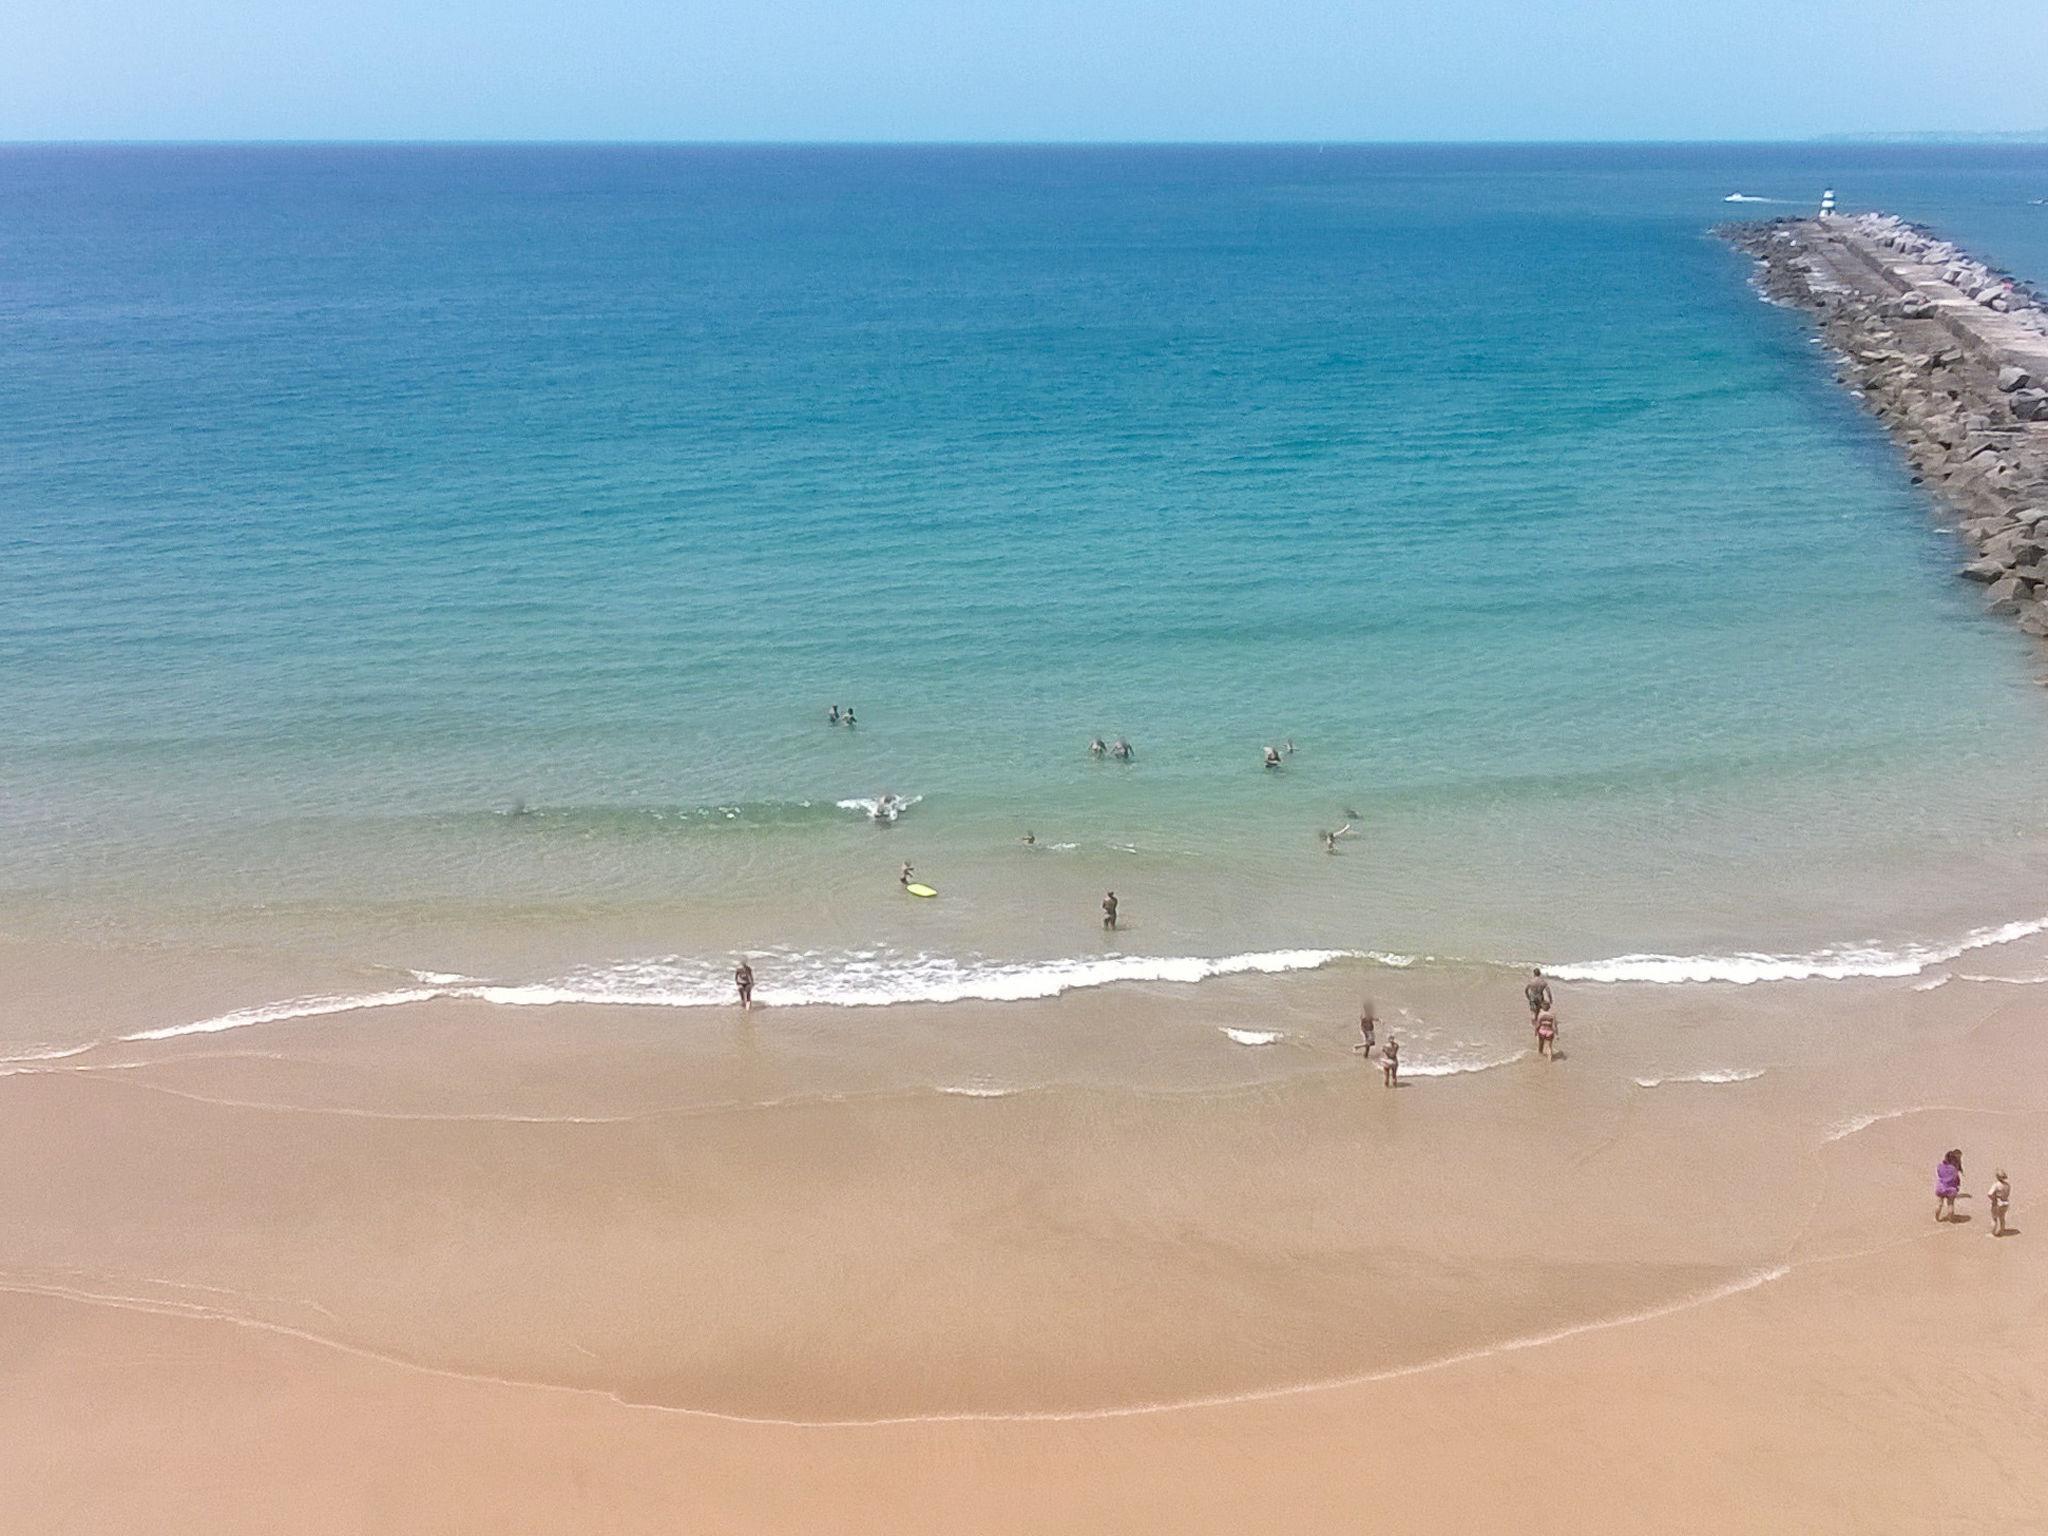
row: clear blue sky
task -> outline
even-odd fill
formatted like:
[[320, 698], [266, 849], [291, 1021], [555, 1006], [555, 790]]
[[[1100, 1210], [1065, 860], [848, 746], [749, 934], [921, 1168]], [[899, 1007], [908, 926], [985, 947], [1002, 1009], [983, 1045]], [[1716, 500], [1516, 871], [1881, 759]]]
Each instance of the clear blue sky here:
[[[1918, 0], [995, 0], [99, 0], [15, 0], [0, 13], [0, 138], [249, 138], [1086, 140], [1774, 138], [1845, 132], [2048, 128], [2048, 2], [1956, 9]], [[1932, 41], [1949, 26], [1962, 38], [1954, 47]]]

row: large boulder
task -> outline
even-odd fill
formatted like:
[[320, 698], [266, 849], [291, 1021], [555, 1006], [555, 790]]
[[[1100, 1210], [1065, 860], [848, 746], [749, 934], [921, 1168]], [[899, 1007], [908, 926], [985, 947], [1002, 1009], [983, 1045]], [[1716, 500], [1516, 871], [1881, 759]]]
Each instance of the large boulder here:
[[2002, 392], [2008, 393], [2027, 388], [2032, 384], [2032, 377], [2026, 370], [2015, 365], [2006, 365], [2000, 369], [1997, 378], [1997, 388]]
[[1988, 612], [2000, 616], [2016, 616], [2030, 600], [2035, 589], [2034, 585], [2008, 574], [1991, 583], [1986, 592], [1986, 604]]
[[2005, 568], [1998, 560], [1985, 558], [1980, 559], [1960, 567], [1959, 574], [1966, 579], [1987, 584], [1995, 583], [2005, 576]]
[[2015, 392], [2011, 398], [2010, 409], [2015, 418], [2024, 421], [2048, 421], [2048, 391], [2023, 390]]
[[2041, 604], [2031, 602], [2022, 606], [2018, 618], [2019, 627], [2028, 634], [2040, 638], [2048, 639], [2048, 608]]

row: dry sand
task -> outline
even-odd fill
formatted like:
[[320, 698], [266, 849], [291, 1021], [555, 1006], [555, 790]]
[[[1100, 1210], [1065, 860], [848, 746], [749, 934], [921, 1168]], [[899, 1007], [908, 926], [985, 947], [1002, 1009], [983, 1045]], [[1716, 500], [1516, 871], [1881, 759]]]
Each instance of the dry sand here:
[[[1453, 1035], [1505, 1064], [1388, 1089], [1348, 1048], [1358, 975], [1076, 993], [1046, 1004], [737, 1015], [434, 1004], [91, 1049], [0, 1078], [0, 1529], [27, 1532], [1203, 1530], [2048, 1530], [2048, 1267], [2029, 1210], [2048, 1182], [2048, 1037], [2042, 988], [1960, 980], [1923, 992], [1904, 981], [1569, 991], [1562, 1062], [1530, 1059], [1510, 977], [1373, 977], [1383, 1016], [1427, 1065]], [[140, 972], [160, 959], [14, 950], [3, 961], [20, 994], [91, 998], [123, 1025], [150, 1015]], [[1949, 1144], [1966, 1149], [1969, 1222], [1932, 1222], [1932, 1167]], [[2016, 1237], [1993, 1240], [1983, 1198], [1995, 1162], [2014, 1176]], [[1249, 1050], [1221, 1033], [1256, 1024], [1283, 1038]], [[187, 975], [163, 990], [206, 998], [229, 984]]]

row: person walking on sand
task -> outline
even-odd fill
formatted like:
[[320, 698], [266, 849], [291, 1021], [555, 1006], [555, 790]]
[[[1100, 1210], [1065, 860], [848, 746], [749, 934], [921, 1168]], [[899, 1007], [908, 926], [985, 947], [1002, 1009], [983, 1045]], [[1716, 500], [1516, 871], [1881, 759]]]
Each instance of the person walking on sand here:
[[1390, 1036], [1382, 1052], [1383, 1079], [1384, 1087], [1393, 1088], [1398, 1085], [1399, 1066], [1398, 1041]]
[[1540, 968], [1533, 968], [1531, 979], [1525, 986], [1525, 996], [1531, 1013], [1532, 1023], [1554, 1005], [1550, 987]]
[[1992, 1235], [2002, 1237], [2008, 1233], [2007, 1216], [2010, 1200], [2010, 1183], [2005, 1169], [1996, 1170], [1994, 1183], [1989, 1192], [1989, 1202], [1993, 1225]]
[[743, 958], [735, 969], [734, 978], [740, 1004], [744, 1012], [751, 1009], [751, 999], [755, 982], [754, 973], [749, 963]]
[[1118, 898], [1112, 889], [1107, 892], [1101, 904], [1103, 915], [1103, 925], [1106, 930], [1116, 930], [1118, 923]]
[[1937, 1170], [1936, 1181], [1937, 1208], [1935, 1218], [1939, 1222], [1952, 1221], [1955, 1216], [1955, 1202], [1962, 1195], [1961, 1184], [1963, 1172], [1962, 1155], [1959, 1149], [1950, 1149], [1944, 1156]]
[[1536, 1016], [1534, 1027], [1539, 1057], [1554, 1059], [1557, 1025], [1554, 1012], [1547, 1008]]

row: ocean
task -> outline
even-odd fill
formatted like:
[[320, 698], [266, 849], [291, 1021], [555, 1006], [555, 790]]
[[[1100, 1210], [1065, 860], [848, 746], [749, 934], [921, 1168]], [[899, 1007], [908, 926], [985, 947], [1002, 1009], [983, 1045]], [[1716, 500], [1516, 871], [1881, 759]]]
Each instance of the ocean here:
[[[1372, 954], [1395, 965], [1549, 963], [1589, 979], [1894, 974], [2044, 921], [2045, 657], [1953, 577], [1959, 550], [1879, 429], [1835, 383], [1800, 317], [1761, 303], [1715, 222], [1811, 209], [1822, 191], [1926, 221], [2024, 276], [2048, 282], [2048, 150], [1807, 145], [1587, 148], [9, 147], [0, 163], [0, 931], [24, 938], [271, 949], [404, 970], [505, 1000], [725, 1001], [734, 957], [752, 953], [768, 1002], [1030, 997], [1108, 981], [1299, 969]], [[1123, 735], [1135, 760], [1098, 761], [1087, 744]], [[1114, 888], [1126, 926], [1106, 934], [1097, 905]], [[907, 898], [901, 863], [941, 894]]]

